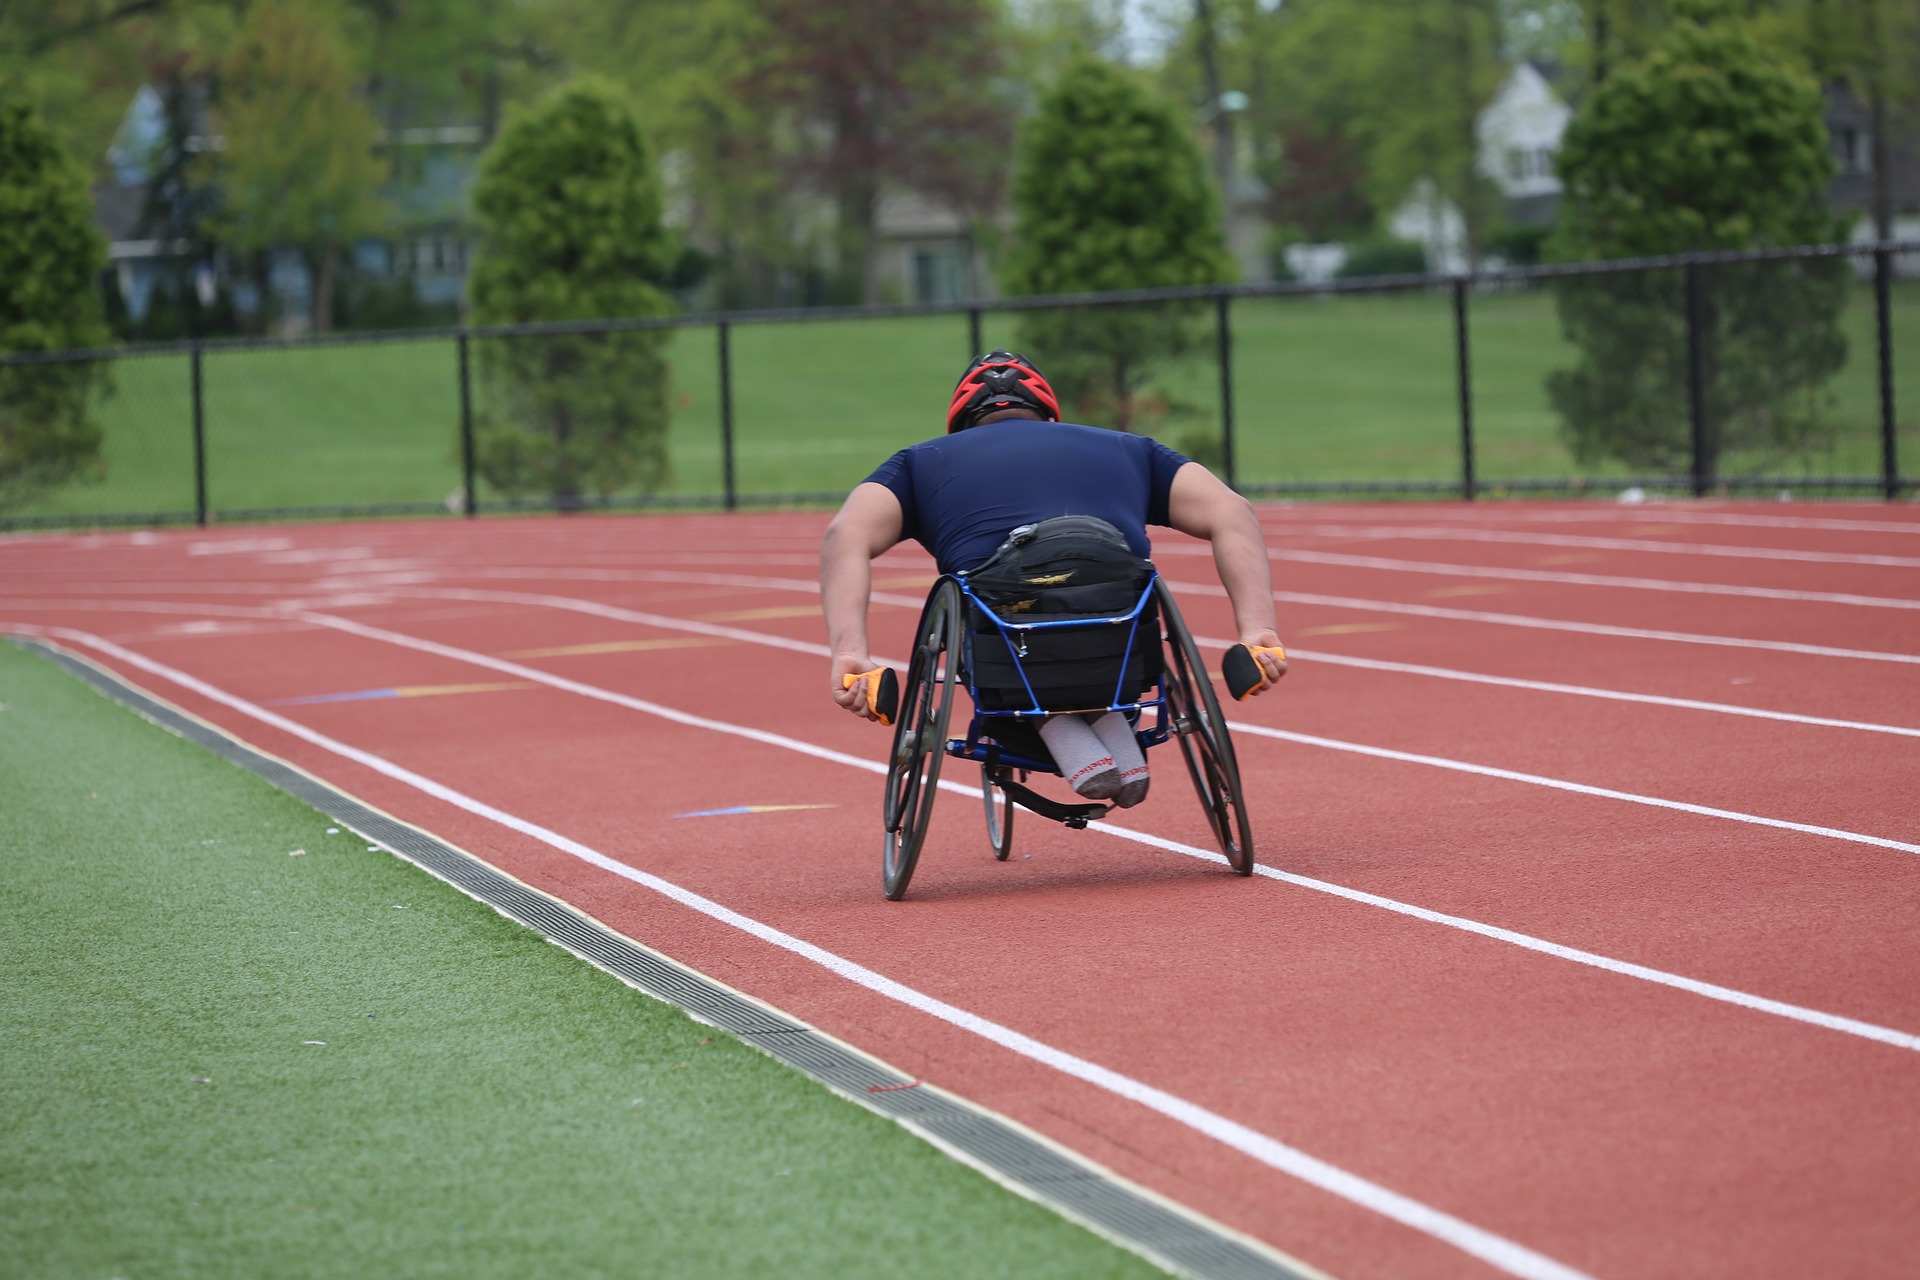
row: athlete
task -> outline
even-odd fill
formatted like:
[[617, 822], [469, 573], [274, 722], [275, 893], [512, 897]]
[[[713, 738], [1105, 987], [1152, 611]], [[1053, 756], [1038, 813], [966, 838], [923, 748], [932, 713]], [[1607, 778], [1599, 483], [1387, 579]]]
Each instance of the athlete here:
[[[1057, 397], [1040, 372], [1023, 356], [996, 349], [970, 363], [950, 399], [946, 435], [899, 451], [855, 487], [824, 533], [821, 558], [822, 603], [831, 645], [830, 692], [837, 703], [858, 716], [876, 718], [867, 688], [875, 679], [868, 634], [872, 560], [909, 536], [931, 552], [941, 573], [969, 571], [990, 558], [1014, 528], [1066, 514], [1098, 517], [1119, 530], [1135, 556], [1150, 556], [1149, 525], [1167, 526], [1210, 542], [1217, 574], [1233, 606], [1239, 638], [1251, 651], [1263, 677], [1255, 693], [1283, 677], [1288, 665], [1277, 634], [1268, 558], [1260, 526], [1250, 504], [1201, 465], [1147, 437], [1061, 422]], [[1144, 798], [1148, 776], [1144, 756], [1123, 717], [1113, 712], [1103, 717], [1054, 716], [1039, 730], [1069, 784], [1081, 795], [1129, 806]]]

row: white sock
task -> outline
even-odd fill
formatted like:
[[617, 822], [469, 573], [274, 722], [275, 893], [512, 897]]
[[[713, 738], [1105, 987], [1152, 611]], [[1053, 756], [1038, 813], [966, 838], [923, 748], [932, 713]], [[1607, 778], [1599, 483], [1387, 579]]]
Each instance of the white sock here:
[[1077, 713], [1052, 716], [1040, 725], [1039, 732], [1061, 773], [1077, 794], [1092, 799], [1108, 799], [1120, 790], [1122, 784], [1113, 756], [1089, 723]]
[[1117, 805], [1128, 809], [1145, 799], [1150, 781], [1148, 764], [1133, 727], [1121, 712], [1108, 712], [1092, 723], [1093, 731], [1111, 756], [1121, 784], [1114, 795]]

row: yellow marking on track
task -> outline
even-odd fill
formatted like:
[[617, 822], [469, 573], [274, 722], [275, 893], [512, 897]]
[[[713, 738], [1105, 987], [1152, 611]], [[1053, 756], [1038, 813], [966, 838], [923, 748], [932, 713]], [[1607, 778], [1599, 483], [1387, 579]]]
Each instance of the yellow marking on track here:
[[685, 637], [663, 639], [611, 641], [510, 652], [494, 655], [504, 658], [519, 659], [692, 648], [726, 644], [731, 642], [723, 639]]
[[427, 686], [401, 686], [394, 689], [395, 696], [404, 698], [409, 697], [435, 696], [530, 689], [538, 686], [527, 682], [506, 682]]
[[1559, 566], [1588, 563], [1603, 560], [1608, 557], [1600, 553], [1586, 552], [1584, 553], [1569, 553], [1552, 555], [1535, 558], [1532, 563], [1541, 566]]
[[1471, 584], [1430, 590], [1421, 594], [1425, 597], [1434, 599], [1473, 596], [1483, 596], [1508, 593], [1513, 589], [1504, 585], [1481, 584]]
[[719, 623], [752, 621], [801, 617], [820, 616], [820, 608], [817, 604], [774, 607], [697, 616], [696, 621]]
[[1354, 623], [1318, 627], [1292, 633], [1303, 636], [1316, 636], [1395, 631], [1406, 629], [1404, 624], [1392, 623]]

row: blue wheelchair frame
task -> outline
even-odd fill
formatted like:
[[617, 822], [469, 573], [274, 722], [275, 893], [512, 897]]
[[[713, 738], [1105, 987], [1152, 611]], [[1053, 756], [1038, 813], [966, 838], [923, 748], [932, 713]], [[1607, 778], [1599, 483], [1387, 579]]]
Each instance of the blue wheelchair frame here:
[[[1164, 742], [1171, 736], [1166, 689], [1168, 675], [1164, 659], [1152, 695], [1125, 702], [1121, 697], [1128, 669], [1140, 640], [1140, 623], [1156, 593], [1160, 575], [1150, 571], [1144, 587], [1129, 612], [1105, 617], [1080, 617], [1053, 621], [1011, 622], [976, 597], [965, 573], [953, 575], [967, 607], [968, 625], [964, 627], [962, 673], [974, 710], [965, 738], [947, 739], [946, 754], [986, 765], [1058, 776], [1060, 771], [1050, 757], [1037, 758], [1008, 749], [991, 732], [995, 720], [1038, 721], [1069, 712], [1122, 712], [1136, 718], [1135, 734], [1143, 750]], [[1126, 649], [1120, 656], [1113, 692], [1105, 707], [1043, 707], [1020, 660], [1027, 655], [1026, 635], [1036, 632], [1082, 630], [1121, 625], [1129, 627]], [[1000, 642], [1005, 645], [1030, 705], [1027, 709], [981, 710], [974, 661], [975, 629], [969, 620], [982, 616], [994, 624]], [[1162, 644], [1158, 620], [1146, 640], [1157, 648]], [[1154, 712], [1153, 723], [1142, 727], [1138, 722], [1148, 710]]]

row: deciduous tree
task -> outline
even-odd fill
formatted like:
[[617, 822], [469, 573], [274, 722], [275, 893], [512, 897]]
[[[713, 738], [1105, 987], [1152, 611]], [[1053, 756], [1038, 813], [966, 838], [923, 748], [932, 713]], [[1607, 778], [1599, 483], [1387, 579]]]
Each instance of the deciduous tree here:
[[306, 257], [313, 286], [309, 318], [314, 330], [330, 328], [333, 285], [341, 255], [356, 239], [382, 227], [383, 212], [377, 193], [386, 169], [374, 152], [380, 126], [356, 92], [357, 78], [342, 31], [326, 9], [289, 0], [259, 0], [222, 64], [221, 90], [215, 115], [223, 137], [219, 174], [226, 242], [237, 251], [257, 256], [279, 247], [296, 248]]

